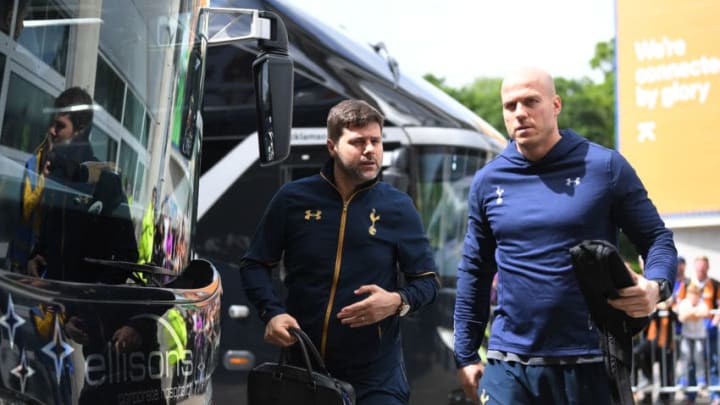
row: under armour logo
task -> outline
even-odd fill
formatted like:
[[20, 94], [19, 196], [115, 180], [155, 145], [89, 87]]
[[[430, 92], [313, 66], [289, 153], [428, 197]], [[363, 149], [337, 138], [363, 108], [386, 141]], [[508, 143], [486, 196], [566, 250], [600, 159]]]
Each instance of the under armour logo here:
[[482, 405], [486, 404], [489, 400], [490, 398], [486, 391], [484, 387], [482, 391], [480, 394], [479, 399]]
[[321, 210], [317, 210], [313, 213], [312, 210], [306, 210], [305, 212], [304, 219], [308, 221], [312, 218], [314, 218], [318, 222], [321, 218], [322, 211]]
[[496, 204], [502, 204], [503, 200], [503, 198], [502, 196], [505, 190], [501, 188], [499, 187], [501, 186], [496, 186], [496, 193], [497, 195]]
[[575, 177], [577, 178], [566, 178], [566, 186], [571, 187], [569, 186], [573, 186], [576, 187], [580, 185], [581, 181], [580, 177]]
[[373, 208], [371, 213], [370, 213], [369, 217], [371, 221], [371, 225], [368, 230], [369, 234], [374, 236], [377, 232], [376, 228], [375, 227], [375, 222], [379, 220], [380, 216], [376, 214], [376, 210]]

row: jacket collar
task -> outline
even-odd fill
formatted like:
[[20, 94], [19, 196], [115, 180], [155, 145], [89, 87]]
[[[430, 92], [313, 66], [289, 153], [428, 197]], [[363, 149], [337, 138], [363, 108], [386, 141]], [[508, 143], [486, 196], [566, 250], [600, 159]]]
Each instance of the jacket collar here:
[[[329, 158], [325, 163], [321, 170], [321, 175], [329, 181], [333, 186], [337, 187], [334, 176], [334, 158]], [[373, 179], [356, 186], [355, 191], [365, 188], [369, 187], [380, 181], [382, 178], [382, 171], [380, 171], [377, 176]]]

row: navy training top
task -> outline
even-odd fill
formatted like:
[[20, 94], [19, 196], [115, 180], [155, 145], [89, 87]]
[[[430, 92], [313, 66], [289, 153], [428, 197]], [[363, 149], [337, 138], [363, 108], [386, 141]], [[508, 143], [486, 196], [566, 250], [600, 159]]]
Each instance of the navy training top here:
[[[327, 367], [362, 367], [372, 364], [396, 364], [400, 355], [399, 316], [391, 316], [373, 325], [356, 328], [341, 324], [336, 315], [342, 308], [365, 298], [354, 294], [354, 290], [363, 285], [375, 284], [388, 291], [402, 291], [414, 311], [431, 302], [437, 294], [438, 284], [432, 252], [417, 211], [408, 195], [377, 179], [359, 186], [347, 202], [343, 200], [334, 185], [331, 159], [323, 169], [322, 173], [288, 183], [281, 188], [268, 206], [244, 257], [241, 273], [245, 292], [265, 323], [276, 315], [286, 312], [294, 317], [325, 357]], [[286, 302], [282, 303], [273, 290], [269, 270], [282, 259], [286, 275], [284, 282], [289, 293]], [[409, 283], [400, 287], [398, 269]]]
[[671, 231], [666, 228], [633, 168], [618, 152], [590, 142], [570, 130], [560, 130], [561, 139], [540, 161], [530, 162], [518, 151], [514, 141], [496, 158], [476, 173], [470, 190], [468, 228], [458, 269], [457, 293], [454, 321], [456, 363], [458, 367], [479, 362], [478, 350], [488, 321], [490, 306], [489, 298], [493, 275], [498, 272], [497, 301], [488, 349], [533, 357], [564, 357], [601, 355], [598, 336], [573, 271], [569, 249], [585, 239], [603, 239], [617, 245], [618, 230], [622, 229], [645, 260], [645, 278], [664, 279], [674, 283], [677, 255]]

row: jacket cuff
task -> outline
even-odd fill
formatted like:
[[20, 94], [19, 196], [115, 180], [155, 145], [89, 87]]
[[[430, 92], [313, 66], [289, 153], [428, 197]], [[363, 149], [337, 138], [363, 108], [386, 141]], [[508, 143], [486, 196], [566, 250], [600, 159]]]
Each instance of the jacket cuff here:
[[283, 308], [264, 308], [264, 309], [260, 311], [259, 316], [264, 323], [266, 324], [274, 317], [280, 314], [288, 312]]
[[458, 369], [460, 369], [468, 365], [480, 363], [481, 361], [480, 356], [476, 354], [473, 356], [466, 357], [462, 357], [456, 354], [455, 353], [454, 359], [455, 357], [455, 362], [457, 370]]

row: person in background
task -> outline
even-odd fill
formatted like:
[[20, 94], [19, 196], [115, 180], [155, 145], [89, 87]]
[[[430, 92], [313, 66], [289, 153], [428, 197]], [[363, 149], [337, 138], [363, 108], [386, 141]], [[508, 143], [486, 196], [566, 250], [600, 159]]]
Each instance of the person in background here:
[[[78, 87], [72, 87], [61, 93], [54, 101], [54, 109], [58, 111], [53, 116], [44, 139], [26, 162], [21, 184], [20, 207], [20, 223], [15, 232], [8, 254], [9, 266], [15, 272], [29, 272], [35, 276], [41, 275], [36, 268], [45, 265], [45, 260], [41, 256], [28, 270], [28, 263], [32, 250], [36, 246], [43, 217], [45, 183], [55, 169], [57, 170], [54, 176], [58, 177], [62, 171], [73, 170], [63, 157], [65, 153], [58, 153], [58, 149], [76, 150], [79, 158], [83, 161], [96, 161], [89, 146], [70, 149], [65, 147], [75, 138], [85, 139], [91, 127], [93, 117], [92, 100], [88, 93]], [[55, 158], [57, 168], [52, 165], [51, 158]], [[71, 111], [62, 111], [71, 107], [76, 107]], [[82, 170], [77, 170], [79, 176]], [[85, 167], [86, 176], [88, 171]]]
[[[702, 255], [695, 258], [694, 263], [694, 273], [686, 285], [695, 284], [701, 291], [700, 295], [702, 299], [711, 312], [703, 321], [707, 332], [707, 354], [706, 358], [709, 363], [706, 368], [709, 376], [711, 386], [717, 386], [720, 380], [718, 377], [718, 324], [720, 321], [720, 312], [712, 316], [712, 311], [718, 309], [720, 302], [720, 283], [716, 280], [709, 277], [709, 260], [707, 256]], [[688, 386], [697, 386], [702, 376], [690, 365], [687, 370], [687, 382]], [[711, 405], [720, 405], [720, 393], [713, 391], [711, 393]], [[686, 399], [688, 403], [694, 403], [696, 396], [696, 392], [686, 392]], [[678, 298], [679, 302], [686, 298], [687, 292], [687, 287], [678, 290]]]
[[706, 386], [707, 382], [705, 368], [705, 341], [707, 337], [707, 330], [705, 326], [704, 321], [710, 314], [708, 306], [701, 298], [702, 289], [698, 285], [691, 283], [686, 290], [686, 297], [678, 304], [678, 317], [683, 324], [683, 328], [680, 355], [680, 361], [678, 365], [679, 383], [682, 387], [687, 387], [688, 383], [688, 370], [694, 369], [694, 373], [697, 378], [697, 385], [701, 388]]
[[155, 205], [157, 197], [157, 191], [156, 187], [153, 187], [150, 201], [149, 201], [143, 217], [138, 249], [139, 255], [138, 263], [143, 264], [148, 264], [152, 263], [153, 255], [153, 246], [155, 235]]
[[[54, 117], [44, 144], [41, 148], [46, 157], [39, 159], [36, 168], [46, 180], [38, 208], [42, 211], [39, 233], [27, 264], [27, 271], [30, 275], [68, 281], [122, 283], [128, 278], [126, 274], [92, 263], [92, 260], [113, 260], [137, 262], [138, 256], [134, 227], [120, 177], [113, 162], [101, 162], [94, 156], [90, 141], [90, 133], [93, 114], [93, 100], [86, 91], [78, 87], [71, 87], [59, 95], [53, 106]], [[26, 187], [23, 197], [25, 203], [28, 188]]]
[[[295, 343], [295, 338], [288, 332], [288, 328], [302, 328], [318, 348], [332, 376], [353, 384], [359, 405], [399, 405], [409, 403], [409, 393], [401, 347], [400, 318], [430, 303], [436, 297], [439, 286], [431, 249], [419, 216], [409, 196], [380, 180], [383, 153], [382, 130], [384, 118], [375, 108], [361, 100], [344, 100], [330, 110], [327, 121], [327, 147], [330, 158], [318, 174], [285, 184], [274, 196], [260, 222], [242, 262], [241, 273], [245, 292], [266, 325], [265, 341], [284, 348]], [[287, 300], [283, 303], [273, 291], [270, 270], [282, 261], [286, 276]], [[403, 286], [397, 281], [401, 272], [408, 283]]]
[[[673, 386], [675, 382], [675, 368], [674, 355], [676, 344], [674, 327], [677, 323], [677, 315], [672, 309], [673, 296], [667, 300], [659, 302], [656, 306], [656, 310], [650, 316], [650, 323], [644, 331], [643, 339], [633, 349], [636, 360], [634, 364], [641, 370], [648, 381], [654, 381], [653, 363], [658, 362], [659, 368], [660, 386]], [[673, 403], [674, 393], [662, 392], [658, 396], [657, 405], [669, 405]], [[645, 390], [640, 400], [640, 404], [652, 404], [652, 390]], [[641, 269], [645, 266], [641, 256], [639, 262]]]
[[678, 256], [677, 261], [677, 266], [676, 281], [675, 286], [673, 290], [673, 298], [675, 299], [680, 289], [684, 288], [684, 284], [686, 281], [685, 268], [686, 270], [686, 259], [682, 256]]
[[[689, 279], [687, 277], [685, 273], [686, 265], [686, 259], [682, 256], [678, 256], [677, 263], [677, 272], [675, 285], [673, 291], [672, 297], [670, 303], [672, 311], [677, 315], [677, 306], [680, 300], [679, 297], [680, 291], [684, 291], [689, 283]], [[682, 323], [678, 320], [676, 320], [675, 325], [675, 334], [680, 335], [682, 331]]]
[[[507, 404], [552, 404], [569, 403], [606, 405], [611, 403], [611, 382], [605, 367], [597, 329], [591, 322], [587, 305], [577, 283], [569, 249], [584, 240], [601, 239], [617, 245], [619, 228], [625, 233], [645, 260], [646, 267], [643, 275], [627, 270], [636, 285], [619, 290], [620, 297], [609, 304], [631, 317], [645, 317], [654, 311], [656, 304], [670, 297], [675, 277], [677, 255], [671, 231], [666, 228], [635, 171], [619, 153], [588, 141], [569, 129], [559, 130], [557, 120], [563, 106], [551, 76], [541, 69], [523, 68], [507, 76], [502, 82], [501, 95], [504, 120], [511, 140], [505, 150], [475, 174], [470, 190], [468, 226], [458, 270], [454, 324], [454, 347], [459, 379], [467, 396], [476, 402]], [[494, 313], [487, 365], [481, 364], [478, 352], [488, 320], [490, 291], [496, 271], [498, 275], [498, 304]], [[630, 393], [630, 380], [621, 389]]]

